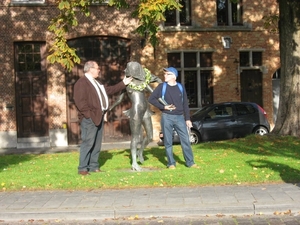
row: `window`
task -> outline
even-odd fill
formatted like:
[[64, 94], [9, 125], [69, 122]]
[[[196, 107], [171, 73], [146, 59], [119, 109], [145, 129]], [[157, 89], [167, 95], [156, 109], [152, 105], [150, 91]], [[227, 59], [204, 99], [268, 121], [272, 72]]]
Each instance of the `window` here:
[[262, 66], [262, 51], [241, 51], [240, 54], [240, 66], [243, 67], [249, 67]]
[[27, 4], [34, 3], [45, 3], [45, 0], [11, 0], [12, 3], [29, 3]]
[[281, 70], [279, 67], [278, 71], [277, 69], [273, 75], [272, 79], [275, 80], [273, 79], [280, 80], [281, 74], [280, 76]]
[[177, 79], [180, 82], [185, 85], [185, 87], [189, 101], [189, 108], [196, 108], [201, 107], [205, 105], [213, 103], [213, 98], [212, 75], [213, 70], [212, 57], [212, 52], [190, 51], [192, 52], [172, 52], [168, 53], [168, 66], [175, 67], [178, 71], [179, 75]]
[[237, 115], [240, 116], [252, 114], [256, 112], [256, 110], [252, 105], [248, 104], [236, 104], [235, 107], [236, 107]]
[[238, 0], [237, 3], [230, 2], [232, 1], [230, 0], [216, 0], [217, 16], [217, 20], [218, 26], [227, 26], [242, 25], [242, 0]]
[[228, 117], [232, 116], [232, 106], [230, 105], [221, 105], [214, 107], [208, 114], [212, 119], [215, 118], [221, 118]]
[[40, 71], [42, 70], [42, 66], [41, 61], [42, 63], [41, 51], [43, 44], [39, 43], [18, 43], [16, 46], [16, 52], [17, 66], [16, 64], [17, 71], [21, 72], [36, 71]]
[[167, 26], [191, 26], [191, 5], [190, 0], [181, 0], [179, 1], [182, 6], [181, 11], [175, 10], [169, 10], [165, 12], [166, 21], [165, 21], [164, 25]]

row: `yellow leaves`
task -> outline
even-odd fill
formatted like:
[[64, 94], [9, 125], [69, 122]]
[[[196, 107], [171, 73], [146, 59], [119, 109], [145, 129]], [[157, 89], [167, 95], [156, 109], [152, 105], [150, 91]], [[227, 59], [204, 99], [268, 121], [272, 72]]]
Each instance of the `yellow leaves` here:
[[273, 214], [276, 215], [291, 215], [292, 213], [292, 212], [290, 209], [284, 212], [275, 211]]
[[3, 183], [2, 181], [1, 186], [3, 191], [7, 190], [6, 189], [4, 181]]
[[139, 218], [138, 214], [137, 216], [136, 214], [133, 218], [133, 216], [128, 217], [128, 220], [138, 220]]

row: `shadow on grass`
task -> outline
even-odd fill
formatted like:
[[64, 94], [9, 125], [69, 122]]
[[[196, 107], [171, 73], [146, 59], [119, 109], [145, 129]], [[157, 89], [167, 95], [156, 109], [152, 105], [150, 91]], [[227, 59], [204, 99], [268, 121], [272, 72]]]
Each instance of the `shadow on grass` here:
[[[14, 149], [1, 149], [0, 154], [0, 168], [0, 172], [4, 170], [9, 166], [13, 165], [17, 165], [23, 162], [30, 161], [34, 160], [34, 159], [40, 155], [47, 154], [55, 154], [71, 152], [78, 152], [79, 150], [79, 146], [68, 146], [66, 147], [43, 148], [36, 148]], [[1, 157], [3, 155], [7, 156], [5, 157]]]
[[287, 183], [296, 183], [300, 181], [300, 170], [296, 169], [284, 164], [279, 163], [275, 163], [271, 161], [267, 160], [252, 160], [247, 162], [251, 167], [256, 168], [268, 168], [274, 171], [275, 172], [279, 173], [280, 176], [282, 180], [283, 181]]
[[18, 165], [23, 162], [27, 161], [31, 161], [38, 156], [34, 155], [30, 155], [25, 154], [27, 155], [17, 154], [19, 155], [14, 154], [10, 154], [5, 157], [1, 157], [0, 155], [0, 173], [10, 166], [14, 165]]
[[[225, 149], [231, 150], [248, 155], [254, 155], [259, 157], [268, 158], [264, 159], [253, 160], [249, 161], [245, 160], [251, 167], [262, 168], [268, 168], [280, 174], [282, 181], [289, 183], [300, 182], [300, 164], [295, 163], [293, 168], [288, 159], [295, 161], [300, 160], [300, 139], [295, 137], [289, 136], [280, 136], [271, 134], [269, 135], [260, 136], [254, 135], [250, 135], [245, 138], [235, 139], [219, 142], [212, 142], [210, 147], [214, 149]], [[284, 162], [274, 162], [271, 158], [276, 158]]]
[[[144, 151], [143, 153], [144, 161], [150, 160], [156, 160], [160, 162], [163, 166], [167, 167], [167, 163], [165, 151], [164, 147], [147, 147]], [[100, 157], [99, 160], [100, 166], [104, 166], [107, 161], [109, 160], [113, 160], [114, 155], [124, 155], [128, 160], [128, 168], [131, 168], [132, 160], [131, 154], [131, 150], [129, 149], [123, 149], [125, 150], [114, 152], [108, 151], [104, 151], [100, 153]], [[180, 164], [185, 165], [185, 162], [181, 160], [179, 156], [176, 155], [178, 154], [174, 154], [174, 158], [177, 164]], [[137, 161], [138, 163], [142, 168], [145, 163], [141, 164], [138, 159]]]

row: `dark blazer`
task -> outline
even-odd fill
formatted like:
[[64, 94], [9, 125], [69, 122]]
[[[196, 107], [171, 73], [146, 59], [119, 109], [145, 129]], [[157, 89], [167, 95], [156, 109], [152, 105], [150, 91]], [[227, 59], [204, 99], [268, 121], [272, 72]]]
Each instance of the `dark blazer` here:
[[[101, 124], [103, 114], [102, 109], [96, 89], [86, 76], [83, 76], [75, 83], [74, 88], [74, 100], [78, 111], [79, 121], [81, 122], [83, 118], [91, 118], [95, 125], [97, 126]], [[105, 86], [105, 88], [107, 95], [112, 95], [120, 91], [126, 87], [126, 86], [123, 81], [122, 81], [117, 84], [112, 86]]]

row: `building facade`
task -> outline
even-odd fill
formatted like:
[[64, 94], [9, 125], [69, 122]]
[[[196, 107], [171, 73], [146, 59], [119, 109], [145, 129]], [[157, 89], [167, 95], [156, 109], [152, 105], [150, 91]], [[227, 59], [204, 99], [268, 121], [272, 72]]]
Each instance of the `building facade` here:
[[[177, 67], [179, 74], [178, 80], [185, 85], [188, 95], [191, 112], [207, 104], [229, 101], [252, 101], [261, 105], [269, 114], [269, 122], [273, 125], [273, 112], [274, 98], [272, 81], [280, 66], [278, 34], [273, 34], [264, 29], [264, 17], [279, 12], [276, 0], [253, 1], [243, 0], [233, 3], [229, 0], [184, 0], [180, 1], [183, 6], [181, 11], [172, 10], [166, 13], [166, 21], [162, 22], [158, 35], [159, 44], [154, 48], [134, 32], [139, 22], [131, 17], [133, 6], [125, 10], [117, 10], [104, 4], [91, 4], [91, 16], [78, 15], [79, 25], [70, 30], [67, 37], [69, 45], [75, 48], [81, 61], [69, 72], [57, 64], [50, 64], [46, 59], [53, 35], [47, 30], [51, 20], [59, 13], [54, 0], [3, 0], [0, 4], [1, 33], [0, 38], [0, 148], [26, 148], [76, 145], [80, 144], [80, 133], [75, 105], [73, 99], [73, 85], [83, 73], [83, 65], [88, 60], [96, 60], [101, 68], [101, 79], [106, 84], [114, 84], [122, 79], [127, 61], [138, 61], [156, 75], [163, 78], [162, 68], [169, 66]], [[115, 142], [130, 141], [129, 120], [122, 112], [130, 107], [130, 102], [127, 97], [121, 104], [108, 114], [108, 120], [105, 124], [104, 142]], [[156, 109], [151, 109], [157, 113], [152, 117], [154, 129], [154, 139], [158, 139], [160, 114]], [[119, 95], [110, 97], [110, 103], [115, 102]]]

